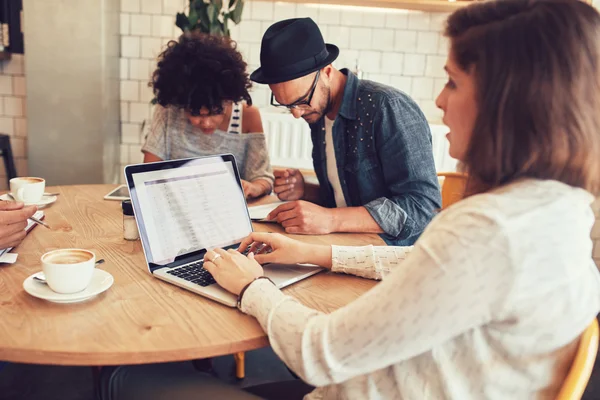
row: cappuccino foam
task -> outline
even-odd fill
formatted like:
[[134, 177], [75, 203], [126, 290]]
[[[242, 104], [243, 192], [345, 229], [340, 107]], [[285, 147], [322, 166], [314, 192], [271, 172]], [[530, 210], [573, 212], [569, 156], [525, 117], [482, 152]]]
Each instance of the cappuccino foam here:
[[89, 253], [84, 251], [74, 250], [66, 250], [64, 251], [58, 251], [54, 253], [49, 254], [43, 258], [43, 262], [54, 264], [75, 264], [84, 262], [89, 260], [93, 258], [93, 255]]
[[35, 177], [21, 177], [14, 180], [17, 181], [18, 181], [30, 183], [37, 183], [44, 182], [44, 179]]

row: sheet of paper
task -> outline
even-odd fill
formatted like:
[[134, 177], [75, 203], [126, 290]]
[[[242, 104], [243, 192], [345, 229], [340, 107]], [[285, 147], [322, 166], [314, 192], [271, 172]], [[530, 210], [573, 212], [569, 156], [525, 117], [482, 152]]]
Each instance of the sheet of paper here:
[[0, 263], [11, 264], [15, 263], [17, 260], [18, 254], [14, 253], [5, 253], [0, 256]]
[[288, 202], [283, 202], [279, 201], [279, 202], [256, 206], [248, 207], [250, 217], [253, 221], [257, 221], [266, 222], [266, 218], [272, 210], [283, 204]]

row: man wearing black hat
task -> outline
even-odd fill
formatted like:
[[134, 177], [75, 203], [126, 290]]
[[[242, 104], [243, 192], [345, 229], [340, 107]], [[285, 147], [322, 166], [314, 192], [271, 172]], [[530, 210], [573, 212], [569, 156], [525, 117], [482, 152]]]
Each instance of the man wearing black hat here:
[[275, 174], [275, 191], [280, 199], [291, 201], [274, 210], [268, 217], [281, 223], [288, 233], [323, 234], [334, 232], [378, 232], [388, 244], [412, 246], [442, 203], [432, 152], [431, 135], [424, 115], [414, 101], [404, 93], [391, 87], [358, 78], [348, 70], [339, 71], [331, 65], [340, 52], [335, 45], [325, 44], [319, 29], [311, 18], [299, 18], [281, 21], [272, 25], [263, 36], [261, 48], [261, 67], [252, 73], [251, 79], [258, 83], [269, 84], [272, 91], [271, 105], [288, 108], [295, 118], [303, 118], [310, 126], [313, 145], [313, 163], [320, 186], [306, 184], [299, 170], [287, 170]]

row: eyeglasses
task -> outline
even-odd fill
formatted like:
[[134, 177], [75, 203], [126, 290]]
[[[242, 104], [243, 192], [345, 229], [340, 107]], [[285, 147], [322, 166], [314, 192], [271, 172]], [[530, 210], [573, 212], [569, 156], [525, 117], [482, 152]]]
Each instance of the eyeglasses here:
[[300, 100], [288, 105], [278, 103], [275, 99], [273, 93], [271, 93], [271, 105], [276, 107], [285, 108], [292, 110], [293, 109], [305, 109], [310, 108], [312, 99], [319, 79], [320, 74], [320, 70], [318, 70], [315, 79], [309, 92], [307, 96], [304, 96], [305, 100]]

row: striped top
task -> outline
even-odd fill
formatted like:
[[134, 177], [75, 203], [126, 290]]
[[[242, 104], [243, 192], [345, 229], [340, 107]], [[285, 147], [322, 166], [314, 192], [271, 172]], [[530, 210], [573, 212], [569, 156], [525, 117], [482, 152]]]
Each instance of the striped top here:
[[273, 185], [274, 179], [270, 163], [266, 140], [263, 133], [256, 133], [242, 134], [243, 104], [233, 104], [228, 131], [217, 129], [213, 134], [204, 134], [200, 128], [195, 127], [190, 123], [183, 110], [172, 107], [155, 106], [150, 130], [141, 151], [151, 153], [164, 160], [170, 160], [229, 153], [234, 154], [242, 180], [253, 181], [257, 179], [265, 179]]
[[233, 103], [232, 108], [229, 125], [227, 131], [232, 134], [242, 134], [242, 128], [243, 108], [241, 103]]

